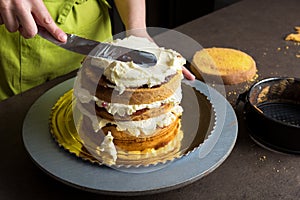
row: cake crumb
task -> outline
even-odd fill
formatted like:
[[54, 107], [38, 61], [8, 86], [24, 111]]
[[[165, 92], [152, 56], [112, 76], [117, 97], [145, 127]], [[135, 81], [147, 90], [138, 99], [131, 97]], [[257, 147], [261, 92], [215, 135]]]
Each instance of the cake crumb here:
[[288, 41], [293, 41], [300, 42], [300, 34], [299, 33], [297, 34], [290, 34], [284, 39]]
[[274, 166], [273, 169], [273, 170], [278, 173], [280, 172], [280, 170], [275, 168]]
[[288, 34], [285, 38], [286, 41], [289, 41], [300, 42], [300, 31], [298, 26], [294, 27], [294, 28], [296, 32], [297, 33], [294, 33]]
[[262, 156], [258, 159], [263, 162], [264, 161], [268, 158], [264, 155], [265, 156]]
[[296, 57], [299, 58], [300, 58], [300, 54], [296, 54]]
[[255, 77], [251, 77], [253, 78], [249, 81], [251, 82], [255, 81], [259, 76], [257, 73], [253, 76]]

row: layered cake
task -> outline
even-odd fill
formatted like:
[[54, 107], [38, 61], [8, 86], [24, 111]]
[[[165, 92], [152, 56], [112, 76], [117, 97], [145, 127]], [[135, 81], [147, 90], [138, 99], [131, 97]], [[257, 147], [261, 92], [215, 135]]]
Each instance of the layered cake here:
[[181, 141], [183, 134], [180, 128], [181, 124], [180, 121], [183, 110], [180, 104], [182, 98], [181, 81], [183, 77], [182, 72], [182, 67], [185, 63], [185, 59], [178, 53], [173, 50], [162, 48], [147, 39], [131, 36], [121, 40], [115, 40], [113, 44], [139, 50], [147, 51], [153, 53], [157, 58], [157, 65], [144, 68], [132, 62], [124, 62], [102, 58], [95, 56], [88, 56], [85, 60], [75, 82], [74, 90], [75, 106], [74, 112], [79, 112], [82, 117], [77, 121], [78, 131], [84, 143], [90, 150], [94, 149], [100, 160], [109, 165], [128, 160], [138, 163], [153, 158], [151, 162], [163, 160], [179, 151]]
[[213, 81], [217, 82], [221, 81], [225, 84], [236, 84], [251, 80], [255, 78], [257, 70], [256, 63], [252, 57], [246, 53], [236, 49], [228, 48], [213, 47], [211, 48], [206, 48], [202, 50], [195, 53], [192, 63], [191, 68], [192, 72], [201, 80], [205, 79], [213, 82]]

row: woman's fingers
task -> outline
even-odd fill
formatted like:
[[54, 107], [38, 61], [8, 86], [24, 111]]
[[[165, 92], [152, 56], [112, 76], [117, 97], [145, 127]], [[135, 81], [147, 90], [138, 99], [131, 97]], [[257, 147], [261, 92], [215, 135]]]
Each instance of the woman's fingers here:
[[39, 0], [39, 4], [33, 7], [32, 10], [33, 15], [35, 20], [38, 25], [43, 27], [58, 40], [62, 42], [66, 42], [67, 38], [67, 36], [55, 23], [48, 11], [46, 7], [41, 0], [40, 2]]
[[22, 13], [18, 13], [18, 17], [20, 25], [19, 30], [19, 31], [23, 37], [27, 38], [31, 38], [35, 36], [36, 35], [38, 31], [37, 32], [37, 27], [34, 19], [31, 13], [27, 13], [23, 12]]
[[195, 77], [186, 67], [182, 66], [182, 72], [185, 78], [189, 80], [195, 80]]
[[34, 37], [38, 33], [38, 29], [37, 25], [44, 27], [48, 31], [57, 39], [62, 42], [65, 42], [67, 38], [66, 34], [56, 25], [48, 11], [42, 0], [0, 0], [0, 25], [4, 23], [8, 31], [13, 32], [19, 30], [21, 34], [26, 38]]
[[1, 12], [0, 15], [0, 25], [4, 24], [3, 23], [2, 17], [1, 16]]
[[17, 31], [19, 27], [19, 23], [17, 18], [15, 14], [9, 9], [3, 9], [5, 10], [1, 10], [1, 13], [2, 21], [5, 25], [7, 30], [10, 32], [15, 32]]
[[20, 30], [21, 34], [26, 38], [28, 38], [32, 37], [36, 34], [37, 30], [36, 26], [31, 13], [31, 8], [30, 4], [34, 2], [30, 2], [31, 0], [0, 0], [0, 24], [5, 24], [7, 30], [11, 32], [17, 32], [15, 31]]

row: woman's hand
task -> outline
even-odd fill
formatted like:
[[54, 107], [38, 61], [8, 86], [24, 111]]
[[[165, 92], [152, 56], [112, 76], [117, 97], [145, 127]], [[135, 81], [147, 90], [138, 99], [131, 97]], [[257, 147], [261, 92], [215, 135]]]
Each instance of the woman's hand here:
[[31, 38], [35, 36], [38, 32], [38, 25], [43, 27], [51, 34], [57, 39], [62, 42], [65, 42], [67, 38], [66, 34], [56, 25], [49, 13], [47, 9], [42, 0], [0, 0], [0, 25], [4, 24], [9, 32], [14, 32], [19, 31], [22, 36], [26, 38]]
[[[147, 32], [146, 25], [146, 13], [145, 0], [114, 0], [115, 4], [122, 20], [125, 26], [127, 36], [128, 35], [135, 35], [133, 36], [148, 38], [149, 40], [154, 42]], [[190, 80], [194, 80], [195, 76], [187, 69], [183, 66], [182, 71], [185, 77], [186, 78]]]
[[[155, 41], [153, 39], [148, 33], [146, 29], [134, 29], [132, 30], [127, 30], [126, 32], [127, 36], [133, 35], [133, 36], [146, 38], [150, 41], [155, 43]], [[189, 80], [195, 80], [195, 77], [186, 67], [182, 66], [182, 72], [185, 78]]]
[[182, 70], [182, 72], [185, 78], [189, 80], [195, 80], [195, 76], [185, 67], [183, 65]]

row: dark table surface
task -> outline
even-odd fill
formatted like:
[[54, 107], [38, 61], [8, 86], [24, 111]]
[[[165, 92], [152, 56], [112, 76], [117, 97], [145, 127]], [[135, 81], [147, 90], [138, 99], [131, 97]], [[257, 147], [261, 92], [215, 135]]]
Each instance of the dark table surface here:
[[[179, 189], [151, 195], [128, 197], [102, 195], [79, 190], [53, 179], [37, 167], [31, 160], [25, 149], [22, 140], [22, 124], [27, 112], [36, 99], [51, 87], [75, 75], [74, 72], [23, 93], [0, 102], [0, 149], [2, 153], [0, 165], [0, 199], [67, 199], [75, 198], [88, 199], [214, 199], [300, 199], [300, 156], [281, 153], [265, 149], [253, 142], [249, 136], [249, 132], [246, 127], [243, 115], [243, 104], [234, 108], [239, 122], [238, 138], [233, 150], [225, 162], [214, 171], [201, 179]], [[283, 76], [300, 77], [300, 58], [296, 57], [300, 54], [300, 47], [299, 43], [284, 40], [285, 36], [294, 31], [294, 27], [300, 24], [300, 0], [245, 0], [193, 21], [175, 29], [189, 36], [198, 42], [204, 47], [229, 47], [239, 49], [248, 53], [256, 60], [258, 71], [258, 80], [268, 77]], [[244, 91], [253, 83], [245, 83], [232, 86], [226, 86], [226, 97], [233, 106], [238, 95]]]

